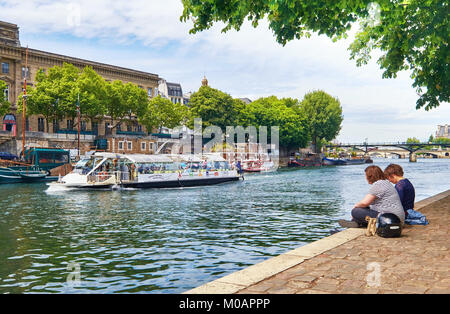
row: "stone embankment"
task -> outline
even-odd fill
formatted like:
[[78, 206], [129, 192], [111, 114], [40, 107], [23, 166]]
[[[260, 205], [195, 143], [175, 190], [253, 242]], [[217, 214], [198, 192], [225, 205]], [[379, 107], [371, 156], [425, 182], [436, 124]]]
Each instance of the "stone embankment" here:
[[401, 238], [382, 238], [377, 236], [367, 237], [364, 229], [348, 229], [247, 268], [186, 292], [188, 294], [284, 294], [337, 293], [341, 294], [352, 293], [387, 293], [446, 294], [450, 293], [450, 239], [449, 235], [450, 217], [450, 190], [416, 203], [415, 209], [426, 215], [430, 223], [426, 226], [405, 226]]

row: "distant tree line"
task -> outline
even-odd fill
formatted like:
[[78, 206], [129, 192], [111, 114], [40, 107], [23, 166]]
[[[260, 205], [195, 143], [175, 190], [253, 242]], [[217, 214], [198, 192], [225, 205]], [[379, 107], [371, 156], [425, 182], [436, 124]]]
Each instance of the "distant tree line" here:
[[[97, 122], [107, 119], [111, 119], [111, 127], [115, 128], [122, 122], [129, 123], [136, 120], [149, 130], [162, 127], [173, 128], [182, 124], [193, 128], [195, 118], [202, 118], [203, 127], [214, 125], [220, 127], [225, 134], [227, 126], [255, 126], [257, 130], [261, 126], [267, 126], [269, 138], [271, 126], [278, 126], [280, 145], [289, 149], [307, 146], [310, 141], [319, 150], [322, 144], [335, 138], [339, 133], [343, 119], [342, 108], [338, 99], [320, 90], [307, 93], [302, 100], [272, 96], [260, 98], [248, 104], [232, 97], [228, 94], [208, 86], [203, 86], [191, 96], [189, 105], [175, 104], [169, 100], [160, 96], [149, 98], [146, 91], [136, 85], [119, 81], [106, 81], [89, 66], [82, 70], [70, 64], [64, 63], [62, 67], [56, 66], [48, 69], [47, 73], [41, 70], [36, 74], [35, 85], [27, 90], [26, 115], [44, 115], [48, 127], [49, 121], [70, 118], [77, 122], [77, 104], [78, 102], [82, 117], [92, 122]], [[2, 103], [1, 108], [6, 107], [5, 112], [9, 111], [9, 104]], [[19, 113], [23, 106], [18, 106]], [[0, 90], [7, 88], [2, 85]]]

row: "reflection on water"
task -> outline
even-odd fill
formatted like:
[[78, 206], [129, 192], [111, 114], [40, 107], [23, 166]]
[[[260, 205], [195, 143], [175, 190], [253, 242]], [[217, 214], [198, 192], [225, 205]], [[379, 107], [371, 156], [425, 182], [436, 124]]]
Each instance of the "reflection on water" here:
[[[245, 181], [208, 187], [151, 190], [46, 192], [46, 186], [42, 184], [0, 186], [0, 292], [20, 293], [47, 292], [94, 292], [103, 293], [122, 292], [179, 293], [326, 236], [337, 227], [336, 219], [349, 217], [351, 208], [369, 190], [364, 178], [365, 165], [312, 169], [282, 170], [276, 173], [247, 175]], [[404, 167], [406, 175], [416, 187], [418, 200], [450, 188], [450, 162], [443, 160], [420, 160], [416, 165], [403, 160], [394, 160]], [[374, 161], [383, 168], [392, 160], [381, 160]]]

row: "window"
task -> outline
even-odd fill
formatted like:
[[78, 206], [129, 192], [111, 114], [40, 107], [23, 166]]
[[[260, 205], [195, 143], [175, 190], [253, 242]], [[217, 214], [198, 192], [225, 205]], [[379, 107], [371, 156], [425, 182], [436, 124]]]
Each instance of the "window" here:
[[[26, 78], [25, 77], [25, 66], [23, 66], [22, 69], [22, 79]], [[27, 79], [30, 79], [30, 69], [31, 68], [27, 67]]]
[[132, 149], [132, 142], [127, 142], [127, 149], [131, 151]]
[[54, 119], [53, 122], [53, 133], [57, 133], [59, 129], [59, 124], [58, 120]]
[[110, 135], [112, 131], [111, 132], [110, 123], [106, 122], [105, 122], [105, 135]]
[[5, 90], [4, 91], [4, 97], [6, 101], [9, 101], [9, 87], [10, 89], [9, 85], [7, 85]]
[[9, 63], [5, 62], [2, 62], [1, 65], [1, 73], [6, 74], [10, 73], [9, 72]]
[[138, 125], [137, 130], [137, 132], [142, 133], [142, 126], [140, 125]]
[[152, 97], [153, 96], [153, 92], [152, 88], [148, 88], [147, 91], [149, 97]]
[[80, 127], [80, 131], [86, 131], [87, 129], [86, 121], [81, 121]]
[[146, 149], [146, 142], [141, 142], [141, 151], [145, 151]]
[[67, 130], [72, 130], [74, 126], [74, 121], [72, 120], [67, 120], [66, 122]]
[[45, 132], [44, 119], [45, 118], [38, 118], [38, 132]]
[[132, 132], [132, 126], [131, 125], [127, 125], [127, 132]]
[[122, 141], [118, 142], [118, 148], [119, 150], [123, 150], [124, 148], [124, 143], [125, 142]]
[[159, 88], [155, 87], [155, 94], [153, 95], [158, 96], [158, 89]]
[[152, 151], [153, 151], [153, 143], [149, 143], [149, 150]]
[[119, 123], [116, 128], [116, 131], [119, 132], [121, 131], [121, 124]]
[[97, 135], [98, 133], [98, 123], [96, 122], [92, 122], [91, 127], [93, 134]]

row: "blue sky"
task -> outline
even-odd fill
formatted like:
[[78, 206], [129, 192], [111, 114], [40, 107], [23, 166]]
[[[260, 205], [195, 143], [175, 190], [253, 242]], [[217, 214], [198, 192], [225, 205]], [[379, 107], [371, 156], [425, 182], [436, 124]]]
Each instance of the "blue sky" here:
[[211, 86], [226, 92], [235, 97], [246, 97], [253, 99], [272, 95], [302, 99], [306, 92], [321, 89], [340, 99], [344, 114], [344, 123], [338, 140], [344, 142], [359, 142], [368, 138], [369, 142], [403, 141], [412, 136], [425, 140], [436, 131], [438, 124], [450, 123], [450, 109], [448, 104], [442, 104], [440, 108], [429, 112], [414, 109], [417, 96], [408, 73], [401, 73], [397, 79], [381, 79], [382, 72], [376, 64], [376, 56], [367, 66], [359, 67], [349, 57], [348, 47], [352, 40], [352, 34], [345, 40], [334, 43], [326, 37], [313, 35], [310, 39], [291, 41], [284, 47], [276, 43], [273, 35], [264, 20], [256, 29], [245, 23], [240, 32], [221, 33], [221, 25], [217, 25], [210, 30], [194, 35], [188, 33], [191, 24], [178, 21], [182, 11], [181, 0], [139, 0], [117, 1], [95, 0], [58, 1], [38, 0], [0, 1], [0, 20], [18, 24], [22, 46], [107, 63], [154, 73], [169, 81], [181, 83], [184, 92], [195, 91], [199, 88], [203, 74], [207, 76]]

